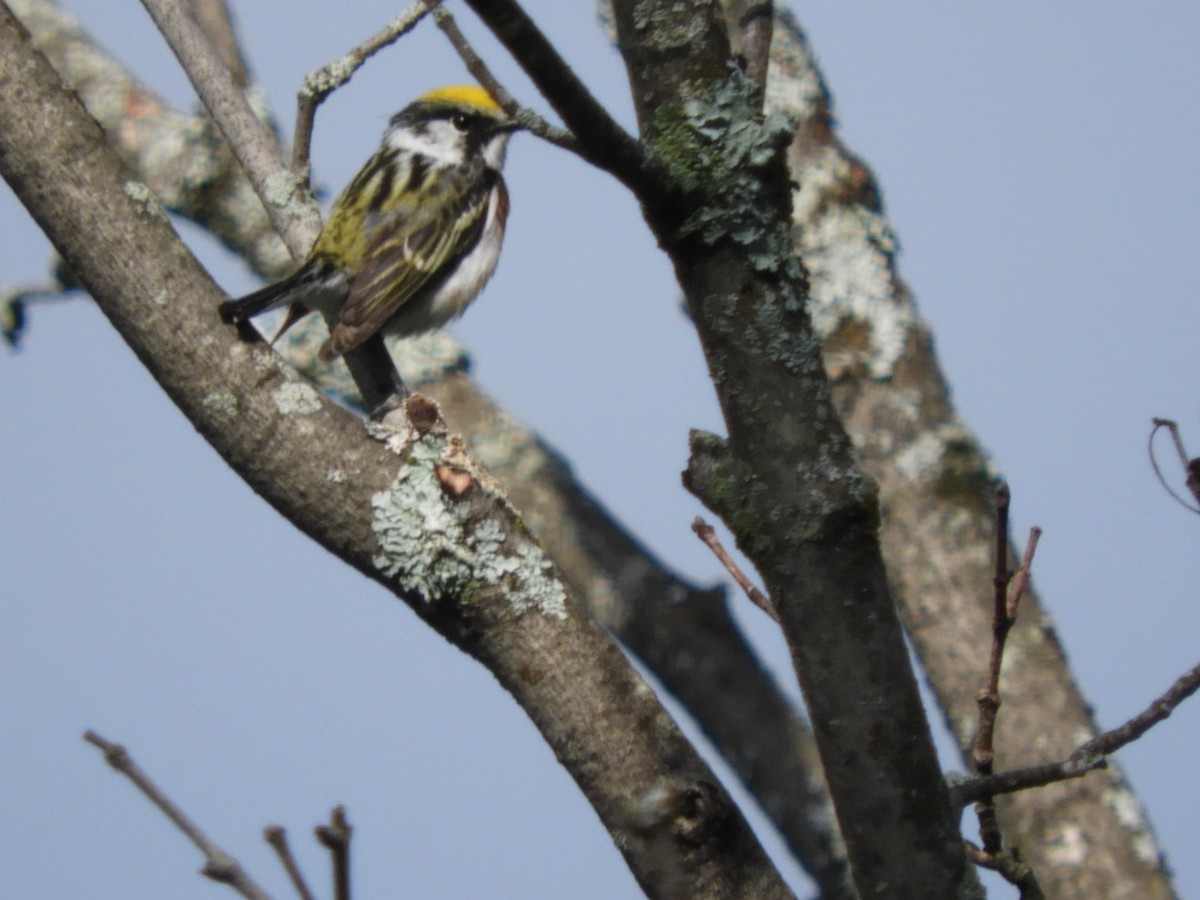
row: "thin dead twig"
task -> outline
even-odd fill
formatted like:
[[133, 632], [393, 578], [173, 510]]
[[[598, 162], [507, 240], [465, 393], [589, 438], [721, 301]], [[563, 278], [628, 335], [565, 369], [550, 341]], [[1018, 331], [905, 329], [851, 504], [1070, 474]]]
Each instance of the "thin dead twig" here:
[[293, 886], [300, 900], [316, 900], [304, 879], [297, 862], [288, 845], [285, 829], [280, 826], [269, 826], [264, 829], [264, 838], [275, 851], [285, 869]]
[[347, 83], [357, 70], [373, 55], [391, 44], [410, 31], [439, 4], [440, 0], [418, 0], [403, 11], [374, 35], [344, 55], [308, 73], [305, 77], [298, 93], [298, 103], [292, 159], [296, 172], [302, 172], [309, 166], [311, 141], [316, 109], [333, 91]]
[[316, 826], [315, 833], [318, 841], [330, 850], [334, 877], [334, 900], [350, 900], [349, 847], [352, 830], [346, 817], [344, 807], [339, 805], [332, 810], [329, 825]]
[[242, 868], [240, 864], [203, 833], [134, 762], [124, 747], [106, 740], [91, 729], [84, 733], [84, 739], [103, 751], [106, 762], [117, 771], [124, 775], [201, 851], [207, 861], [201, 872], [212, 880], [228, 885], [249, 900], [270, 900], [269, 896]]
[[697, 535], [710, 549], [754, 604], [772, 618], [776, 623], [780, 623], [780, 616], [770, 600], [747, 577], [721, 544], [713, 528], [701, 517], [696, 517], [692, 524], [692, 529]]
[[[1021, 599], [1027, 587], [1031, 568], [1041, 530], [1035, 527], [1031, 531], [1015, 581], [1008, 567], [1008, 528], [1011, 493], [1006, 483], [1001, 483], [996, 487], [995, 569], [993, 579], [994, 596], [992, 630], [993, 634], [986, 687], [977, 695], [979, 711], [979, 727], [973, 749], [972, 756], [977, 774], [984, 777], [993, 774], [995, 725], [1001, 703], [999, 685], [1007, 638], [1015, 622]], [[993, 869], [1022, 890], [1022, 897], [1040, 898], [1042, 893], [1031, 870], [1017, 858], [1016, 850], [1005, 850], [992, 795], [981, 795], [975, 805], [983, 849], [967, 845], [975, 862]]]
[[1180, 435], [1177, 423], [1171, 419], [1155, 418], [1152, 421], [1154, 426], [1149, 437], [1148, 451], [1153, 470], [1160, 483], [1168, 493], [1184, 507], [1194, 512], [1200, 512], [1200, 506], [1191, 505], [1171, 487], [1159, 466], [1154, 451], [1154, 438], [1160, 428], [1166, 428], [1172, 436], [1174, 445], [1185, 474], [1185, 483], [1195, 499], [1200, 503], [1200, 459], [1189, 459]]
[[1108, 756], [1145, 734], [1150, 728], [1169, 717], [1176, 707], [1200, 690], [1200, 664], [1180, 676], [1163, 694], [1156, 698], [1140, 713], [1121, 725], [1085, 742], [1063, 760], [972, 779], [950, 786], [951, 802], [960, 807], [987, 796], [1009, 793], [1080, 777], [1093, 770], [1105, 767]]
[[478, 53], [474, 49], [462, 33], [452, 15], [443, 5], [439, 4], [432, 10], [435, 22], [454, 48], [470, 73], [496, 100], [506, 113], [521, 124], [526, 130], [561, 148], [579, 154], [578, 143], [573, 134], [565, 129], [555, 127], [531, 110], [520, 105], [513, 96], [494, 75]]

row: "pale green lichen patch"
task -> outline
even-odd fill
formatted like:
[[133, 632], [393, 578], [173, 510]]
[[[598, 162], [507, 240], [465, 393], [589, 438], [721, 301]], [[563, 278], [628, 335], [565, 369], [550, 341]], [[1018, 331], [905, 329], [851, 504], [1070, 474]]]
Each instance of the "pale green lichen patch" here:
[[322, 405], [320, 394], [310, 385], [304, 382], [296, 381], [279, 386], [271, 395], [279, 412], [285, 415], [311, 415], [319, 411]]
[[236, 397], [231, 391], [219, 390], [206, 395], [201, 402], [204, 408], [222, 416], [231, 417], [236, 416], [238, 409], [238, 402]]
[[299, 175], [286, 170], [281, 170], [272, 174], [266, 179], [264, 195], [264, 199], [276, 206], [282, 208], [289, 205], [298, 192], [302, 192], [305, 184], [305, 179]]
[[[763, 119], [756, 114], [757, 89], [735, 68], [716, 90], [702, 99], [688, 99], [683, 106], [687, 122], [693, 133], [686, 149], [691, 152], [686, 167], [682, 167], [685, 188], [704, 188], [705, 200], [689, 217], [682, 230], [712, 245], [728, 239], [745, 248], [752, 264], [760, 271], [781, 272], [799, 279], [800, 269], [785, 232], [779, 228], [776, 204], [764, 194], [762, 172], [789, 139], [791, 127], [785, 117], [774, 113]], [[665, 147], [669, 162], [672, 148]]]
[[320, 97], [344, 83], [352, 76], [357, 67], [361, 64], [361, 60], [352, 55], [347, 55], [331, 62], [306, 74], [302, 82], [300, 94], [309, 97]]
[[141, 182], [131, 180], [124, 183], [124, 193], [135, 203], [139, 215], [165, 218], [165, 214], [158, 198], [150, 188]]
[[266, 349], [255, 348], [252, 352], [251, 359], [256, 371], [260, 373], [266, 373], [279, 368], [280, 364], [279, 358], [272, 352]]
[[[788, 321], [788, 313], [798, 302], [792, 282], [780, 282], [778, 293], [770, 294], [766, 300], [757, 304], [753, 314], [754, 328], [739, 330], [739, 338], [747, 349], [764, 355], [783, 366], [790, 372], [798, 375], [813, 374], [821, 368], [820, 342], [810, 331], [797, 329]], [[739, 326], [736, 317], [730, 317], [730, 323], [735, 327]]]
[[389, 489], [373, 495], [373, 528], [381, 548], [373, 563], [404, 590], [422, 597], [427, 602], [449, 598], [469, 599], [480, 588], [499, 588], [499, 594], [519, 612], [535, 611], [561, 619], [566, 617], [566, 595], [545, 553], [525, 535], [512, 536], [503, 523], [489, 515], [477, 520], [471, 504], [448, 494], [437, 475], [437, 467], [443, 463], [440, 441], [421, 439], [412, 445], [406, 463]]
[[714, 326], [736, 334], [738, 342], [754, 353], [764, 354], [796, 374], [812, 373], [820, 366], [819, 347], [804, 328], [797, 328], [790, 315], [801, 310], [805, 301], [804, 272], [785, 224], [780, 202], [788, 192], [779, 171], [773, 175], [768, 170], [790, 137], [790, 125], [784, 116], [775, 113], [764, 118], [757, 113], [758, 91], [736, 68], [716, 88], [701, 99], [689, 98], [684, 103], [686, 130], [687, 140], [664, 141], [666, 156], [691, 153], [686, 162], [675, 166], [685, 187], [701, 197], [680, 230], [710, 246], [733, 243], [755, 271], [766, 276], [752, 289], [706, 300], [708, 319]]

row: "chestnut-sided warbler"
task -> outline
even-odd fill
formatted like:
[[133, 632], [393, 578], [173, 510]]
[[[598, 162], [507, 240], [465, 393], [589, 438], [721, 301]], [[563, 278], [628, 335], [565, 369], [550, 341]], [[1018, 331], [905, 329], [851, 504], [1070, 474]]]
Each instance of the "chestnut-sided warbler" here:
[[440, 327], [460, 315], [492, 276], [500, 252], [508, 209], [508, 195], [500, 172], [509, 134], [518, 127], [484, 89], [472, 85], [433, 89], [393, 116], [378, 149], [338, 197], [323, 228], [302, 266], [290, 276], [219, 307], [225, 321], [239, 321], [288, 304], [289, 313], [280, 334], [307, 311], [320, 311], [337, 319], [319, 353], [321, 361], [329, 362], [377, 335], [412, 335]]

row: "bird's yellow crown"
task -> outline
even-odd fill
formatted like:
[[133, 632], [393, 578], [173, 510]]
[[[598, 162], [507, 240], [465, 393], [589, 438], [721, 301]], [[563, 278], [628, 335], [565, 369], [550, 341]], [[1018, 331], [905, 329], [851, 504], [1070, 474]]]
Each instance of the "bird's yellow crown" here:
[[484, 89], [476, 85], [443, 86], [430, 91], [418, 98], [418, 103], [434, 105], [439, 104], [446, 104], [470, 108], [501, 116], [503, 112], [494, 98]]

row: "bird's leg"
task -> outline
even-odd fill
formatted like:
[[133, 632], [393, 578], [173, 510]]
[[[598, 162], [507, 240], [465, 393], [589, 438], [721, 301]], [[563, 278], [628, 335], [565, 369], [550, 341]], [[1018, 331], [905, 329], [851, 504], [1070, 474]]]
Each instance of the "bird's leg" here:
[[396, 408], [409, 396], [410, 392], [403, 382], [385, 345], [382, 335], [376, 333], [354, 349], [343, 354], [345, 361], [362, 396], [363, 405], [374, 421], [380, 421], [387, 413]]

